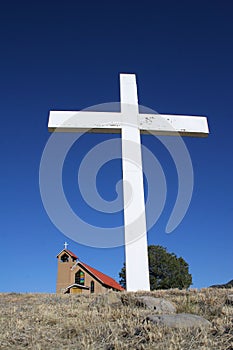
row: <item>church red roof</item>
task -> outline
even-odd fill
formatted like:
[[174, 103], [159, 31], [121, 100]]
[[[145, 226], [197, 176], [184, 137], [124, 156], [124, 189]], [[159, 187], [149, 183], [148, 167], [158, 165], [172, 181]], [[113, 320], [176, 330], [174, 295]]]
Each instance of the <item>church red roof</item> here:
[[113, 288], [114, 289], [121, 291], [125, 290], [124, 289], [123, 287], [112, 278], [97, 270], [84, 263], [79, 261], [79, 263], [78, 264], [82, 266], [86, 269], [98, 279], [105, 285], [106, 285]]

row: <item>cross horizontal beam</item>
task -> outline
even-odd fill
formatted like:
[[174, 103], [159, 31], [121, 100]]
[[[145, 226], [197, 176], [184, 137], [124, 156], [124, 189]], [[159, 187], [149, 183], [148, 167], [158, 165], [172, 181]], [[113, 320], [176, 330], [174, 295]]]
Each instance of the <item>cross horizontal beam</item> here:
[[[106, 112], [84, 111], [50, 111], [48, 129], [52, 132], [83, 132], [87, 129], [89, 132], [106, 133], [121, 133], [121, 129], [127, 122], [123, 113], [119, 112]], [[142, 133], [152, 133], [158, 135], [177, 135], [178, 132], [182, 136], [206, 137], [209, 133], [207, 118], [203, 116], [170, 115], [164, 114], [144, 114], [138, 113], [138, 127]]]
[[139, 114], [139, 126], [142, 133], [146, 133], [151, 132], [157, 135], [173, 135], [175, 136], [178, 132], [182, 136], [207, 137], [209, 133], [207, 118], [202, 116], [190, 116], [182, 115], [148, 114]]
[[122, 126], [121, 120], [122, 115], [118, 112], [105, 112], [83, 111], [50, 111], [49, 117], [48, 130], [51, 132], [83, 132], [88, 129], [89, 132], [104, 132], [115, 133], [120, 133]]

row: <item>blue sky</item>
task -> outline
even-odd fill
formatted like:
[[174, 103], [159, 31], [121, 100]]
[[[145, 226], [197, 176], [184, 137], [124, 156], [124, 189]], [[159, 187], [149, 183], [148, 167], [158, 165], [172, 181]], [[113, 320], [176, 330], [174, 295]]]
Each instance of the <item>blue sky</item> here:
[[[82, 2], [68, 1], [44, 2], [12, 1], [1, 5], [0, 15], [1, 69], [0, 87], [1, 145], [1, 236], [0, 292], [54, 292], [56, 280], [56, 255], [62, 249], [64, 241], [69, 242], [69, 249], [78, 255], [81, 260], [118, 280], [118, 274], [124, 262], [124, 247], [101, 249], [85, 246], [71, 240], [58, 230], [50, 220], [42, 204], [39, 187], [39, 169], [42, 152], [50, 135], [47, 128], [49, 110], [79, 110], [93, 105], [119, 101], [119, 73], [137, 73], [139, 103], [162, 113], [200, 115], [207, 115], [211, 133], [207, 139], [184, 138], [192, 160], [194, 172], [194, 189], [191, 204], [185, 217], [177, 229], [171, 234], [165, 234], [165, 228], [175, 201], [177, 190], [177, 178], [174, 166], [167, 151], [150, 136], [142, 136], [142, 143], [150, 149], [160, 161], [166, 176], [168, 192], [164, 210], [157, 223], [148, 233], [148, 244], [159, 244], [186, 260], [193, 276], [193, 287], [201, 288], [217, 283], [223, 283], [232, 279], [233, 209], [232, 199], [233, 189], [232, 142], [233, 114], [233, 42], [232, 1], [154, 1]], [[64, 188], [68, 199], [76, 212], [88, 217], [88, 209], [83, 205], [76, 186], [75, 177], [81, 156], [94, 145], [111, 137], [110, 135], [94, 135], [88, 134], [69, 157], [64, 172]], [[102, 168], [97, 181], [98, 191], [108, 200], [114, 194], [115, 184], [121, 177], [121, 162], [116, 160]], [[92, 213], [89, 220], [96, 225], [112, 224], [113, 217], [103, 217], [97, 213]], [[117, 220], [122, 221], [122, 212]]]

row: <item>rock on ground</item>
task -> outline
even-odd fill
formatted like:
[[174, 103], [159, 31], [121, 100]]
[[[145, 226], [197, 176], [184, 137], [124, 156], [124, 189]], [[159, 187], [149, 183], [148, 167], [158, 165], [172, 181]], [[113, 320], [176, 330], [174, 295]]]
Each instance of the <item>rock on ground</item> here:
[[159, 325], [161, 325], [173, 328], [200, 328], [198, 327], [206, 328], [211, 326], [211, 323], [207, 320], [200, 316], [195, 315], [191, 314], [187, 314], [183, 313], [184, 314], [167, 315], [169, 314], [159, 315], [149, 315], [146, 319], [146, 321], [149, 321]]
[[233, 294], [229, 294], [231, 295], [227, 295], [226, 302], [226, 304], [231, 305], [233, 305]]
[[157, 298], [149, 296], [142, 296], [136, 298], [136, 304], [137, 306], [141, 306], [147, 309], [153, 310], [155, 314], [156, 313], [161, 313], [172, 314], [176, 313], [176, 307], [170, 302], [162, 298]]

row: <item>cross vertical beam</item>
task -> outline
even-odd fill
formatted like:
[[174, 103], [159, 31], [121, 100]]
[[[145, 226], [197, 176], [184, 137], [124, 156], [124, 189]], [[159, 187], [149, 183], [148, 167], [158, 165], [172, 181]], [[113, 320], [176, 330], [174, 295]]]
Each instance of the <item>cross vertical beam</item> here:
[[[121, 105], [121, 112], [123, 116], [122, 121], [128, 121], [122, 125], [122, 157], [123, 179], [124, 211], [125, 248], [126, 270], [126, 287], [127, 291], [150, 290], [147, 241], [147, 235], [145, 211], [144, 191], [143, 180], [140, 130], [138, 124], [138, 105], [136, 81], [135, 75], [131, 74], [120, 74], [120, 81]], [[129, 192], [129, 184], [131, 190]]]

